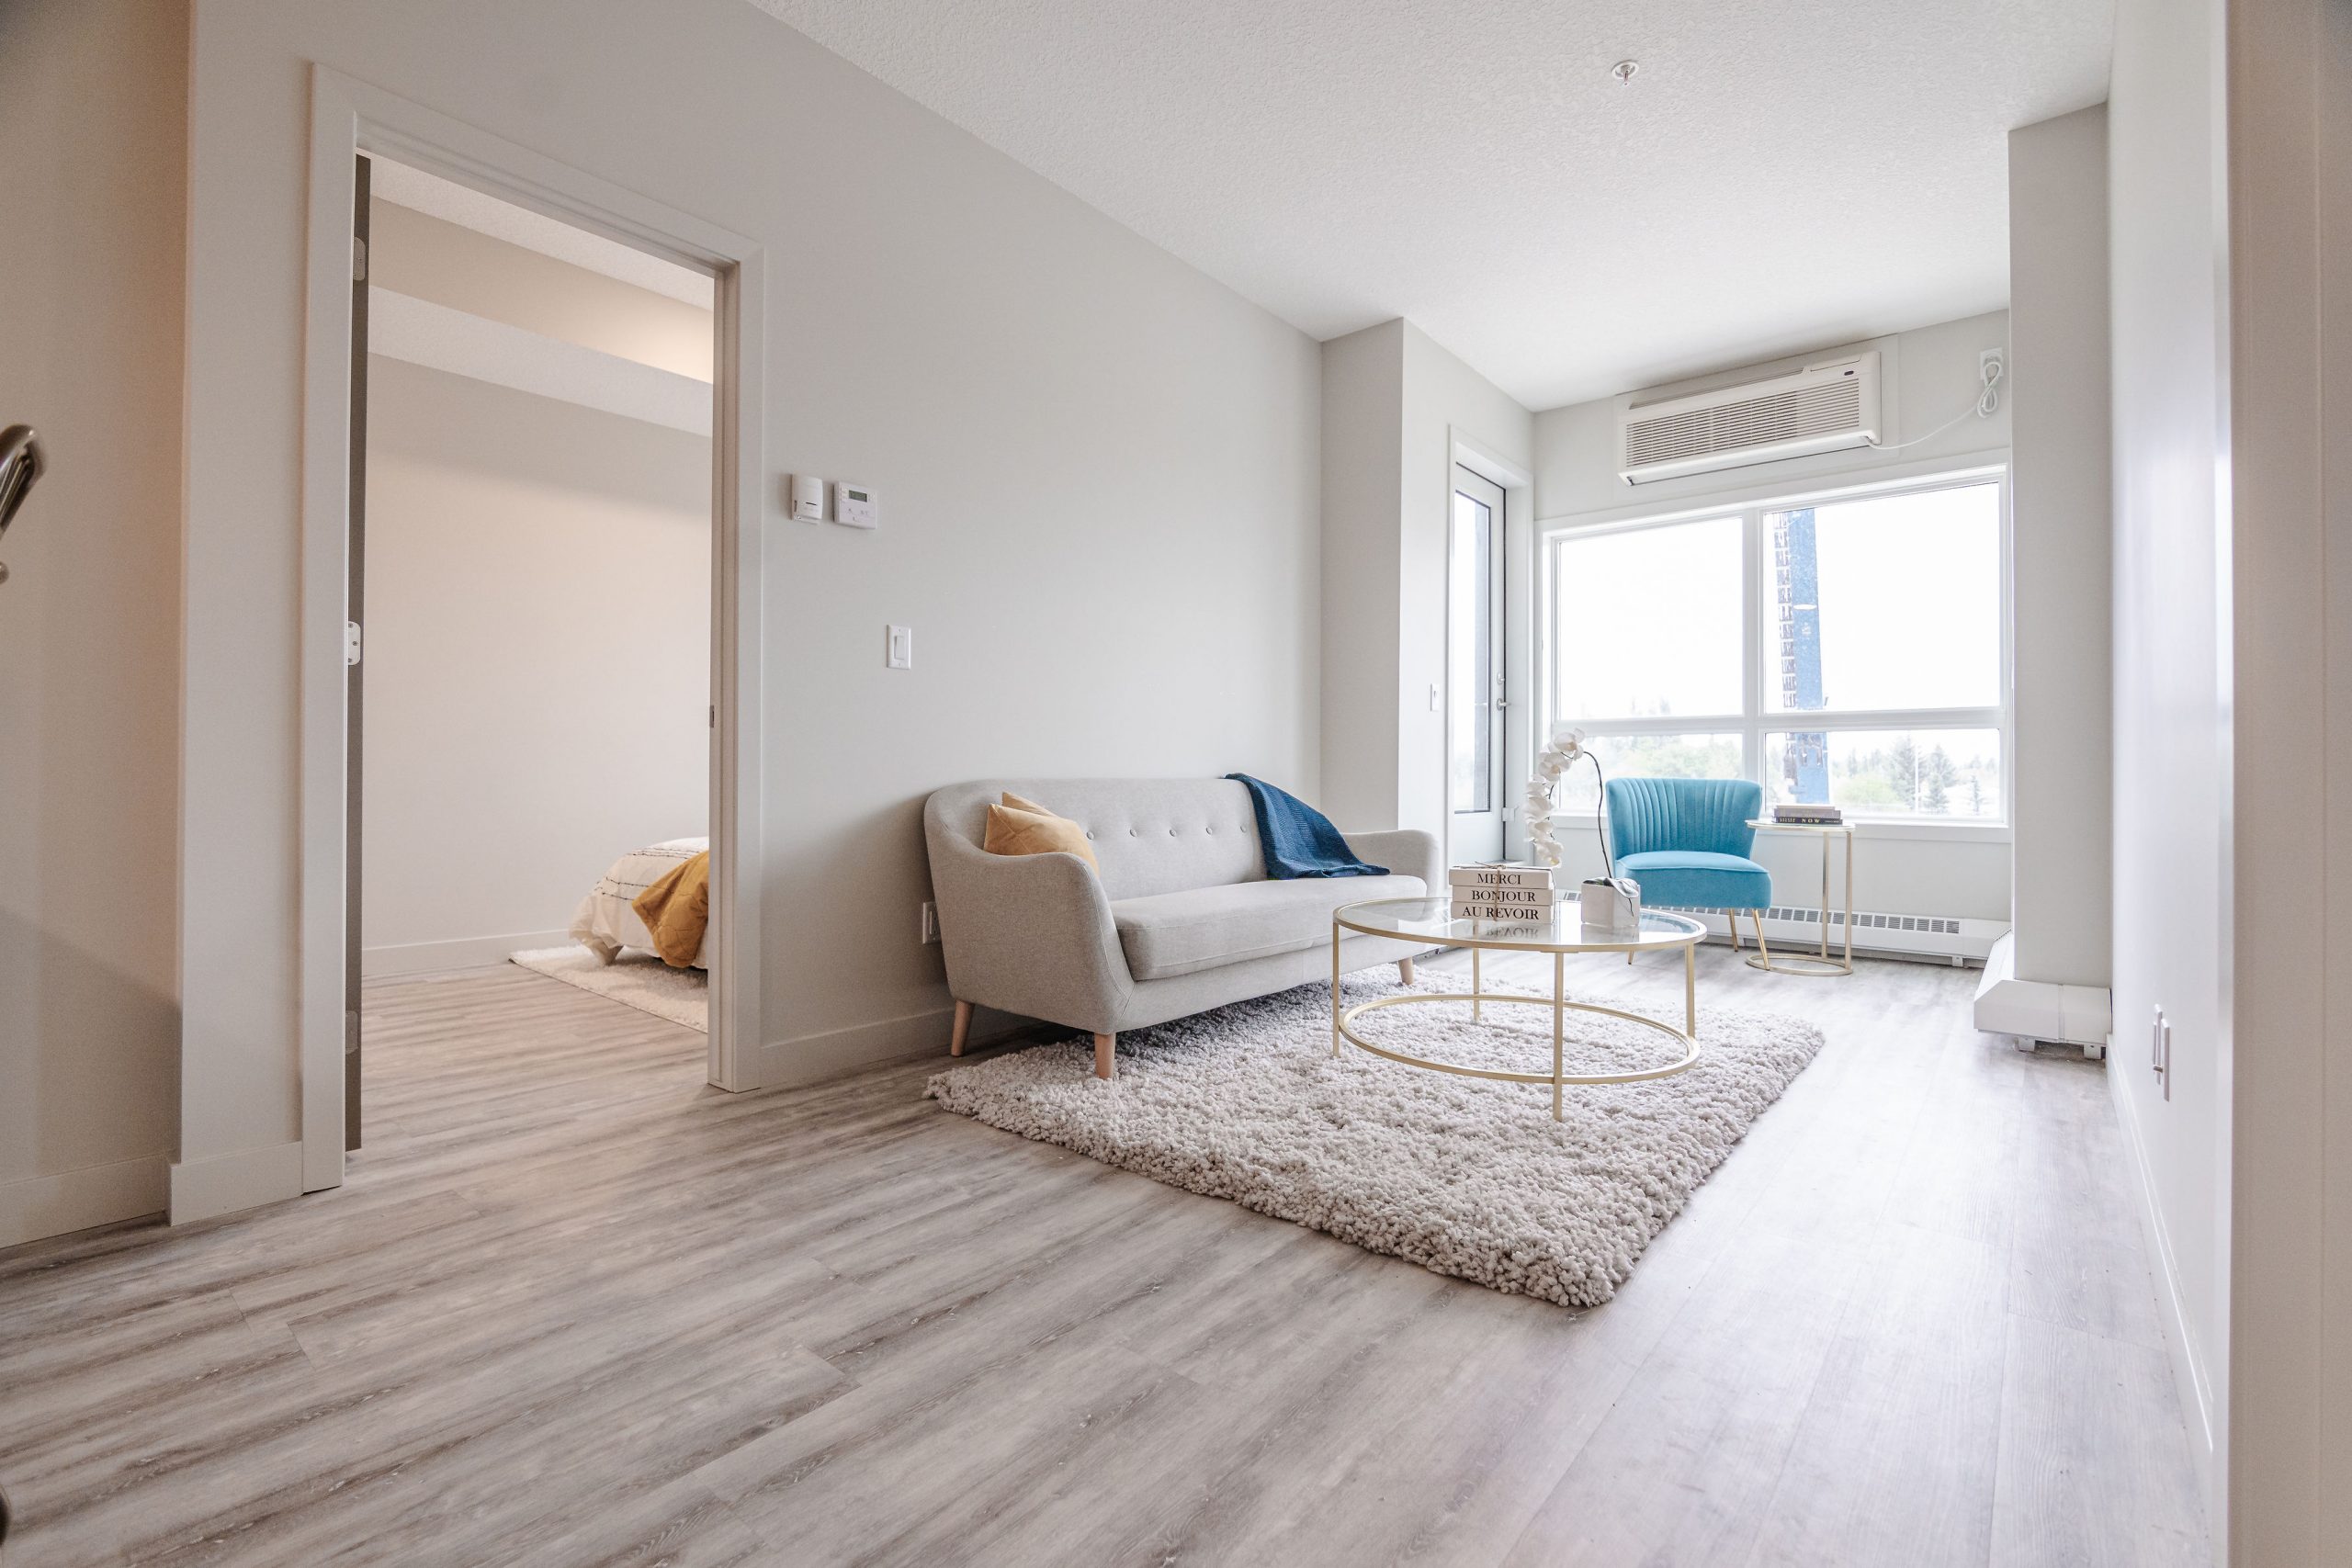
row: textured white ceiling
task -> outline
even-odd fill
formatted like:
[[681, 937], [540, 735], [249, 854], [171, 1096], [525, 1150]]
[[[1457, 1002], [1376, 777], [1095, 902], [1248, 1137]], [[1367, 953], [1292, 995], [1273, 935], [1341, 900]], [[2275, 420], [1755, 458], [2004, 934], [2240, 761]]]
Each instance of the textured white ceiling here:
[[[1319, 339], [1404, 315], [1535, 410], [1634, 389], [1724, 366], [1977, 313], [2007, 303], [2005, 131], [2105, 98], [2113, 0], [752, 0], [761, 7]], [[1642, 64], [1629, 86], [1611, 79], [1610, 65], [1630, 56]]]

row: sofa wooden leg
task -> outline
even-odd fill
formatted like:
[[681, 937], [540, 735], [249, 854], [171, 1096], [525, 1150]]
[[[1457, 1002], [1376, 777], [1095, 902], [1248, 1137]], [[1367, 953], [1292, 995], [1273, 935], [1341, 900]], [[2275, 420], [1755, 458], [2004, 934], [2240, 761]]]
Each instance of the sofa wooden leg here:
[[955, 1004], [951, 1040], [951, 1055], [959, 1056], [964, 1054], [973, 1014], [973, 1004], [958, 999]]
[[1115, 1032], [1098, 1032], [1093, 1035], [1094, 1050], [1094, 1074], [1098, 1078], [1110, 1079], [1114, 1077], [1114, 1056]]
[[1402, 983], [1408, 986], [1415, 982], [1415, 960], [1408, 957], [1396, 961], [1396, 965]]

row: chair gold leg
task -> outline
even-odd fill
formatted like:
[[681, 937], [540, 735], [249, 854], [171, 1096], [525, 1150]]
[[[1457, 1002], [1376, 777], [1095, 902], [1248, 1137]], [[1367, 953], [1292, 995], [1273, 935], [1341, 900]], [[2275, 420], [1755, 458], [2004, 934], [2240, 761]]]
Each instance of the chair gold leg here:
[[973, 1003], [958, 999], [955, 1004], [951, 1040], [951, 1055], [959, 1056], [963, 1055], [967, 1044], [973, 1014]]
[[1755, 926], [1755, 932], [1759, 956], [1765, 967], [1770, 968], [1770, 960], [1762, 925], [1760, 910], [1751, 910], [1750, 914]]
[[1742, 950], [1742, 942], [1737, 922], [1738, 911], [1726, 909], [1725, 913], [1730, 932], [1731, 942], [1736, 953]]
[[1686, 1035], [1696, 1039], [1695, 983], [1696, 942], [1684, 946], [1686, 976]]
[[1093, 1035], [1094, 1050], [1094, 1076], [1102, 1079], [1112, 1079], [1114, 1076], [1114, 1032], [1098, 1032]]

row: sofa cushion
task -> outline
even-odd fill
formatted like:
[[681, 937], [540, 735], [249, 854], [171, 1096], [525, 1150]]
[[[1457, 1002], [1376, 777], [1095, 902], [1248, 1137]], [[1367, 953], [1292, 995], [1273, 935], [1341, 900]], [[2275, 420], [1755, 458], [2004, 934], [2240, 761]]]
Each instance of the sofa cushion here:
[[1227, 780], [1004, 779], [945, 786], [931, 797], [944, 822], [977, 846], [984, 841], [985, 807], [1008, 790], [1079, 823], [1092, 844], [1105, 897], [1115, 900], [1265, 878], [1252, 807], [1244, 785]]
[[989, 805], [987, 811], [983, 847], [989, 854], [1022, 855], [1048, 852], [1069, 852], [1079, 856], [1099, 874], [1099, 863], [1084, 829], [1075, 821], [1062, 818], [1007, 792], [1001, 805]]
[[1420, 877], [1392, 874], [1376, 877], [1244, 882], [1118, 900], [1109, 906], [1132, 976], [1138, 980], [1168, 978], [1256, 958], [1296, 951], [1330, 942], [1332, 911], [1342, 905], [1373, 899], [1421, 897], [1427, 892]]

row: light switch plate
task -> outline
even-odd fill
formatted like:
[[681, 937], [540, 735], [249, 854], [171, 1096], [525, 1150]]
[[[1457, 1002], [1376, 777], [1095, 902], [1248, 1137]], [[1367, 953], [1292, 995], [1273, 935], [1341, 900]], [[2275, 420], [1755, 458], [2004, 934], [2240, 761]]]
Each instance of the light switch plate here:
[[895, 670], [911, 669], [911, 627], [900, 626], [889, 626], [888, 629], [887, 652], [887, 667]]

